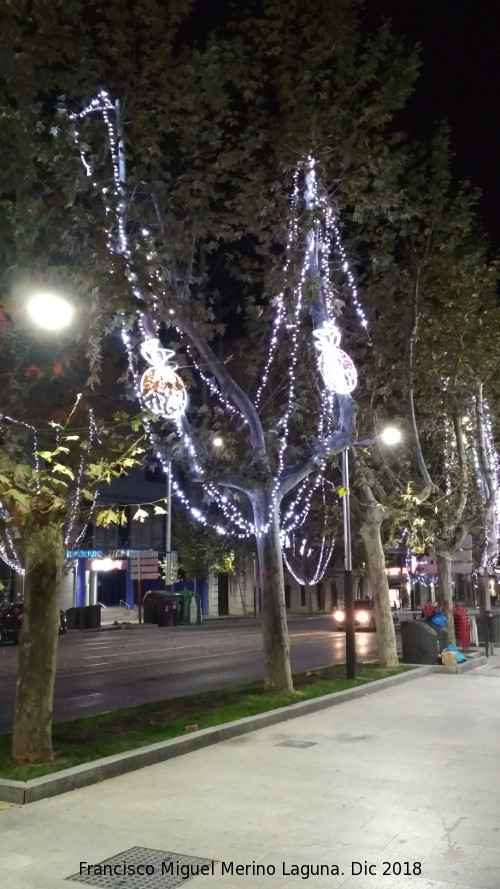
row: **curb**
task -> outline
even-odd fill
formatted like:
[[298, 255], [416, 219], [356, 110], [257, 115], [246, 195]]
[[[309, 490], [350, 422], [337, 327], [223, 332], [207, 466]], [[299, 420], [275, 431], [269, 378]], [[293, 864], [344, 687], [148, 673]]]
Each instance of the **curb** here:
[[395, 676], [373, 681], [359, 687], [330, 694], [217, 726], [201, 730], [195, 734], [176, 738], [117, 754], [24, 782], [0, 778], [0, 800], [19, 805], [30, 803], [81, 788], [186, 754], [247, 733], [382, 691], [387, 688], [437, 673], [453, 673], [465, 672], [485, 664], [487, 660], [485, 656], [473, 658], [466, 663], [451, 668], [437, 665], [404, 665], [415, 667], [406, 672]]
[[458, 674], [465, 673], [484, 665], [488, 662], [488, 658], [484, 655], [476, 655], [465, 662], [451, 666], [437, 665], [433, 667], [433, 671], [437, 673], [445, 673]]
[[151, 765], [157, 764], [178, 756], [266, 727], [381, 691], [392, 686], [433, 673], [434, 666], [418, 666], [412, 670], [395, 676], [373, 681], [359, 687], [334, 693], [259, 714], [199, 731], [194, 734], [176, 738], [110, 756], [24, 782], [0, 778], [0, 800], [20, 805], [26, 804], [84, 787]]

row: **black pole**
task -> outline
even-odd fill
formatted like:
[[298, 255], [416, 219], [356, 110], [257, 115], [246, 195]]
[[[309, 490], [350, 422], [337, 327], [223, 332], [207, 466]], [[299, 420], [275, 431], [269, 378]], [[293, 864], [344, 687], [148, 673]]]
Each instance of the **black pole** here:
[[484, 621], [485, 643], [485, 654], [488, 659], [490, 656], [490, 620], [491, 612], [484, 610]]
[[355, 635], [355, 617], [354, 604], [353, 571], [345, 568], [344, 573], [345, 624], [346, 628], [345, 646], [346, 652], [346, 678], [355, 680], [357, 669]]
[[346, 663], [346, 675], [348, 679], [356, 679], [356, 654], [355, 631], [354, 592], [352, 565], [351, 538], [350, 507], [348, 449], [344, 449], [342, 453], [342, 477], [344, 490], [343, 503], [344, 525], [344, 593]]

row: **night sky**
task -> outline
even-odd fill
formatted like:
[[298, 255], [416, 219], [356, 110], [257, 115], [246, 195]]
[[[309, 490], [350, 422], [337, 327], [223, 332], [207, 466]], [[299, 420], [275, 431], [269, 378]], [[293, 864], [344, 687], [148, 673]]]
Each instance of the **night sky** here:
[[426, 137], [438, 121], [447, 120], [451, 128], [455, 175], [462, 179], [467, 178], [483, 191], [480, 212], [483, 224], [494, 246], [500, 249], [500, 215], [498, 206], [500, 198], [500, 0], [366, 0], [367, 12], [371, 27], [385, 19], [392, 18], [393, 28], [410, 46], [418, 42], [422, 45], [423, 66], [416, 90], [403, 117], [404, 126], [413, 136]]

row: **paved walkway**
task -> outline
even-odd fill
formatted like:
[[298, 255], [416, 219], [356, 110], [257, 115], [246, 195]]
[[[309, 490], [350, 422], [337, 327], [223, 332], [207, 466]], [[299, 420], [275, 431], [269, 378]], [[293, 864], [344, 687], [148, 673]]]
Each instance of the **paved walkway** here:
[[[0, 810], [0, 889], [72, 889], [86, 884], [67, 879], [80, 871], [80, 861], [93, 865], [116, 856], [118, 867], [113, 877], [82, 869], [89, 885], [123, 889], [163, 889], [183, 885], [183, 868], [215, 859], [214, 875], [197, 876], [187, 884], [195, 889], [276, 889], [298, 887], [316, 889], [500, 889], [500, 658], [495, 658], [486, 666], [462, 676], [433, 674], [345, 704], [275, 726], [104, 783], [20, 808], [12, 806]], [[140, 862], [156, 872], [148, 876], [131, 873]], [[235, 869], [248, 866], [246, 876]], [[123, 861], [129, 874], [122, 876]]]

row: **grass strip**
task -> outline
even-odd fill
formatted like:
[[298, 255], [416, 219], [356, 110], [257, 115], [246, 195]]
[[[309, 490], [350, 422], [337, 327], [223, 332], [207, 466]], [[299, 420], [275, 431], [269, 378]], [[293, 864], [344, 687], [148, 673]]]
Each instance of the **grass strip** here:
[[10, 760], [11, 734], [0, 734], [0, 778], [25, 781], [101, 758], [185, 735], [188, 727], [196, 725], [199, 730], [219, 725], [310, 699], [356, 687], [412, 669], [406, 665], [386, 671], [373, 664], [359, 664], [357, 679], [351, 680], [345, 679], [345, 665], [338, 664], [298, 674], [293, 677], [295, 692], [291, 694], [266, 691], [261, 681], [234, 687], [165, 700], [55, 724], [53, 728], [54, 762], [35, 766], [16, 766]]

